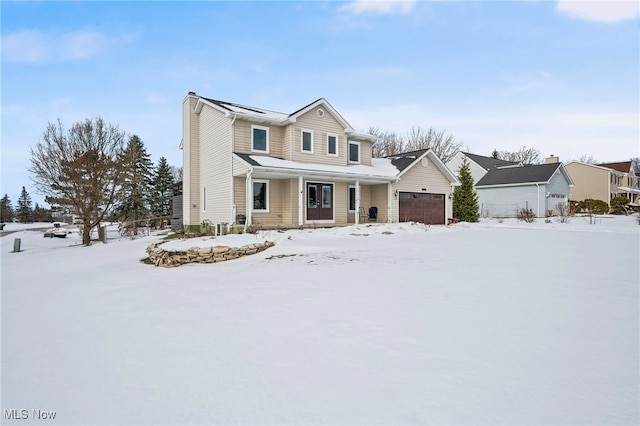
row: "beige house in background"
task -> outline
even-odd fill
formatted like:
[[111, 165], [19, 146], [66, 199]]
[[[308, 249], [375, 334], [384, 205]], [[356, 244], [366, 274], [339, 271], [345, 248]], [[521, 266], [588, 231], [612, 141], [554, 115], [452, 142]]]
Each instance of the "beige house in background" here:
[[416, 221], [435, 224], [445, 223], [446, 218], [452, 216], [451, 195], [459, 181], [431, 150], [423, 150], [387, 158], [372, 158], [372, 146], [375, 136], [358, 132], [323, 98], [289, 114], [206, 98], [190, 92], [183, 101], [183, 225], [199, 226], [206, 221], [212, 224], [253, 224], [268, 227], [328, 226], [353, 224], [372, 219], [381, 222]]
[[640, 189], [639, 183], [632, 166], [631, 162], [610, 163], [597, 165], [575, 161], [571, 161], [565, 165], [574, 182], [575, 186], [571, 190], [571, 200], [579, 201], [590, 198], [605, 201], [608, 205], [615, 196], [625, 196], [630, 200], [632, 205], [639, 205]]

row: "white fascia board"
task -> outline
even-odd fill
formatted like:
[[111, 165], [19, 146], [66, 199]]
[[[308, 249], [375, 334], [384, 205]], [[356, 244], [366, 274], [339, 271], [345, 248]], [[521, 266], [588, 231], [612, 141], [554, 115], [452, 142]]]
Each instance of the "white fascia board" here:
[[282, 168], [259, 166], [252, 166], [254, 176], [267, 177], [272, 176], [275, 178], [280, 178], [303, 177], [307, 179], [329, 179], [337, 181], [353, 182], [358, 181], [362, 183], [377, 184], [387, 183], [396, 181], [395, 177], [369, 175], [364, 175], [353, 173], [339, 173], [327, 171], [289, 168]]
[[476, 189], [487, 189], [503, 187], [529, 186], [538, 185], [545, 185], [549, 184], [549, 181], [542, 181], [540, 182], [526, 182], [522, 183], [506, 184], [499, 184], [489, 185], [475, 186]]

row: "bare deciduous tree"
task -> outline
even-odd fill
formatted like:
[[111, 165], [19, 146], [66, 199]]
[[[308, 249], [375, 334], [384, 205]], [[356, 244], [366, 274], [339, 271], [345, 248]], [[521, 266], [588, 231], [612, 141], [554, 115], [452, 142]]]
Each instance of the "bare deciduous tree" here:
[[543, 159], [540, 151], [532, 147], [527, 147], [523, 146], [518, 151], [493, 151], [494, 159], [497, 152], [497, 159], [513, 162], [521, 162], [526, 165], [537, 164], [541, 164]]
[[409, 152], [424, 149], [431, 149], [443, 162], [447, 162], [456, 154], [460, 151], [462, 143], [456, 141], [453, 135], [447, 134], [443, 131], [437, 131], [431, 127], [426, 130], [420, 127], [413, 127], [408, 133], [406, 141], [403, 137], [395, 132], [385, 131], [384, 133], [375, 127], [369, 127], [369, 133], [377, 137], [377, 141], [373, 145], [373, 157], [384, 157], [391, 156], [405, 152]]
[[408, 139], [405, 147], [405, 151], [415, 151], [423, 149], [431, 149], [442, 161], [446, 163], [457, 154], [462, 146], [461, 142], [456, 141], [453, 135], [445, 133], [445, 130], [437, 131], [431, 126], [426, 130], [420, 127], [413, 127], [408, 134]]
[[386, 131], [382, 133], [377, 127], [370, 127], [368, 133], [377, 137], [377, 141], [373, 144], [372, 148], [373, 150], [372, 155], [377, 158], [391, 156], [403, 152], [404, 148], [404, 141], [402, 137], [395, 132]]
[[118, 199], [121, 188], [122, 170], [118, 161], [122, 152], [125, 134], [115, 126], [106, 123], [100, 118], [75, 123], [67, 132], [59, 120], [57, 124], [49, 123], [41, 140], [31, 149], [31, 164], [30, 171], [36, 188], [41, 194], [46, 196], [49, 203], [64, 206], [70, 206], [83, 222], [82, 239], [84, 245], [89, 245], [91, 230], [100, 224], [104, 216]]
[[583, 163], [590, 164], [597, 164], [598, 162], [593, 156], [585, 154], [582, 154], [578, 159], [578, 161]]

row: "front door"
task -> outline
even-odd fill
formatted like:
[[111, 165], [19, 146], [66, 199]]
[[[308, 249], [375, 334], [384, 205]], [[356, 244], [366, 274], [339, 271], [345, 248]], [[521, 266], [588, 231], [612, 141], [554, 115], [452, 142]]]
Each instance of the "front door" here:
[[333, 184], [315, 183], [307, 183], [307, 221], [318, 220], [333, 220]]

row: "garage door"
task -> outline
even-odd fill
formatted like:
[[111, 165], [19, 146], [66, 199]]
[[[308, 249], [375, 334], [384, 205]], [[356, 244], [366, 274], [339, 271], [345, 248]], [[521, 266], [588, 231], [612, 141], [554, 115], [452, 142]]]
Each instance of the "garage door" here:
[[428, 224], [445, 224], [445, 195], [443, 194], [400, 192], [399, 197], [399, 218], [400, 222], [406, 222], [410, 221]]

